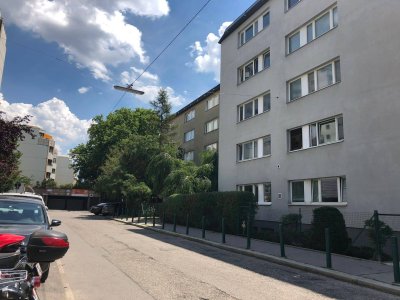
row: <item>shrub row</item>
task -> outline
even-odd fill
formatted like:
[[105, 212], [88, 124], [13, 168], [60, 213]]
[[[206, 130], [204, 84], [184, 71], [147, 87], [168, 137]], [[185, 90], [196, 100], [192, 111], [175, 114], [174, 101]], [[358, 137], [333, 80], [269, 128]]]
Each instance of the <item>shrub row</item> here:
[[250, 220], [253, 222], [257, 207], [257, 203], [253, 193], [247, 192], [212, 192], [210, 193], [201, 193], [186, 195], [182, 194], [172, 195], [165, 200], [162, 205], [162, 210], [165, 216], [167, 222], [173, 222], [173, 216], [176, 215], [177, 224], [186, 225], [186, 218], [189, 213], [189, 226], [194, 227], [201, 228], [202, 215], [206, 217], [205, 221], [206, 229], [211, 230], [220, 231], [222, 216], [225, 220], [225, 229], [227, 233], [241, 233], [241, 223], [247, 220], [247, 215], [250, 214]]

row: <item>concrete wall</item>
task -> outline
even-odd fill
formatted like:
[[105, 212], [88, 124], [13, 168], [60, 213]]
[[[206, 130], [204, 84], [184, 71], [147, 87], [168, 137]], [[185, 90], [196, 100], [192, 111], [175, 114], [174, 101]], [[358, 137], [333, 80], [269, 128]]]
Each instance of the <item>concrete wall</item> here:
[[70, 158], [67, 156], [62, 156], [58, 155], [56, 158], [57, 166], [56, 171], [55, 180], [58, 185], [73, 184], [75, 181], [73, 169], [72, 170], [71, 165]]
[[[334, 205], [343, 212], [348, 227], [362, 227], [364, 221], [370, 217], [375, 209], [381, 212], [399, 213], [400, 177], [400, 134], [398, 123], [400, 116], [400, 42], [398, 37], [400, 1], [380, 0], [363, 1], [359, 0], [312, 0], [302, 1], [286, 13], [282, 0], [270, 0], [258, 13], [270, 8], [271, 25], [238, 49], [238, 33], [255, 19], [251, 18], [222, 42], [221, 74], [219, 184], [221, 190], [235, 190], [237, 184], [272, 182], [272, 204], [260, 206], [257, 220], [279, 220], [281, 215], [302, 209], [303, 222], [310, 223], [313, 210], [318, 205], [290, 204], [289, 180], [339, 176], [345, 176], [347, 185], [347, 202]], [[344, 142], [288, 153], [287, 130], [339, 114], [344, 116]], [[336, 57], [341, 57], [341, 82], [292, 102], [287, 103], [287, 81]], [[336, 2], [338, 7], [339, 26], [288, 56], [285, 51], [287, 35]], [[261, 137], [271, 133], [272, 156], [240, 163], [236, 163], [236, 143]], [[271, 110], [241, 123], [236, 122], [236, 106], [268, 90], [271, 90]], [[268, 48], [271, 53], [271, 67], [241, 84], [237, 83], [237, 68]], [[400, 229], [400, 220], [390, 223], [396, 229]]]
[[[218, 143], [218, 129], [208, 133], [205, 133], [205, 125], [206, 123], [219, 117], [219, 105], [216, 106], [206, 111], [206, 104], [208, 99], [219, 96], [219, 92], [216, 92], [198, 103], [192, 107], [178, 115], [172, 120], [175, 128], [175, 132], [174, 139], [178, 145], [182, 147], [186, 151], [184, 152], [194, 151], [194, 160], [196, 163], [200, 163], [201, 154], [205, 149], [206, 146], [214, 143]], [[184, 143], [184, 133], [193, 129], [195, 130], [195, 135], [193, 140]], [[195, 118], [185, 123], [185, 114], [193, 110], [195, 110]]]

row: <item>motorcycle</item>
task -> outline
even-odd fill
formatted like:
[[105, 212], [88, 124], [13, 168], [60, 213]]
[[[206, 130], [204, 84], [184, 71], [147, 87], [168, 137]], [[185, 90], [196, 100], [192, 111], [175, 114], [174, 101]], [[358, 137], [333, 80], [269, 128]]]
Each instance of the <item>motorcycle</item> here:
[[0, 300], [39, 300], [35, 290], [40, 286], [42, 273], [40, 263], [50, 263], [64, 256], [68, 250], [69, 244], [67, 236], [63, 233], [51, 230], [41, 230], [33, 233], [26, 244], [24, 244], [24, 236], [9, 234], [0, 234]]

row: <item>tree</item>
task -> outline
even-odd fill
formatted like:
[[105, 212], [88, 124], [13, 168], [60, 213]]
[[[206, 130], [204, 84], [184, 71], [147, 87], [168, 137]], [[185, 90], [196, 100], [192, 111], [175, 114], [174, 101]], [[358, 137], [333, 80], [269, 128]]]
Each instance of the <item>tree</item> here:
[[81, 144], [71, 150], [71, 154], [73, 161], [73, 169], [78, 175], [78, 184], [84, 183], [90, 186], [94, 185], [97, 179], [101, 174], [101, 168], [104, 164], [111, 149], [117, 146], [123, 141], [133, 139], [137, 136], [146, 136], [150, 135], [154, 136], [158, 136], [158, 115], [152, 110], [139, 108], [135, 110], [123, 108], [111, 113], [105, 118], [101, 115], [94, 117], [93, 122], [88, 131], [89, 138], [87, 144]]
[[158, 117], [158, 126], [159, 142], [159, 146], [160, 152], [164, 146], [168, 145], [170, 137], [171, 127], [170, 123], [171, 119], [171, 105], [169, 102], [169, 97], [167, 91], [164, 89], [160, 89], [157, 98], [153, 101], [150, 102], [150, 103]]
[[208, 170], [206, 174], [203, 174], [210, 179], [211, 183], [210, 191], [218, 191], [218, 152], [214, 150], [205, 150], [201, 155], [201, 166], [207, 166]]
[[0, 188], [0, 192], [5, 192], [13, 188], [15, 183], [19, 180], [20, 172], [18, 166], [21, 153], [17, 150], [18, 142], [24, 140], [26, 134], [34, 138], [32, 129], [27, 125], [31, 116], [28, 115], [24, 117], [16, 117], [9, 121], [4, 116], [3, 118], [4, 113], [0, 112]]

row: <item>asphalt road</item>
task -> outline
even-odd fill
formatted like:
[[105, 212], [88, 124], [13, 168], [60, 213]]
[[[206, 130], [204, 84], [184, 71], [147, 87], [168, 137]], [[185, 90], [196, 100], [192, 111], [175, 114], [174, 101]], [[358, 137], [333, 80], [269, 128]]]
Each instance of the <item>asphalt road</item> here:
[[67, 233], [70, 241], [70, 250], [64, 258], [53, 264], [48, 281], [38, 290], [42, 300], [51, 299], [83, 300], [100, 299], [136, 299], [140, 300], [157, 299], [291, 299], [398, 299], [390, 295], [316, 275], [218, 249], [209, 246], [131, 226], [100, 217], [94, 216], [87, 212], [50, 211], [52, 218], [63, 220], [62, 224], [57, 230]]

